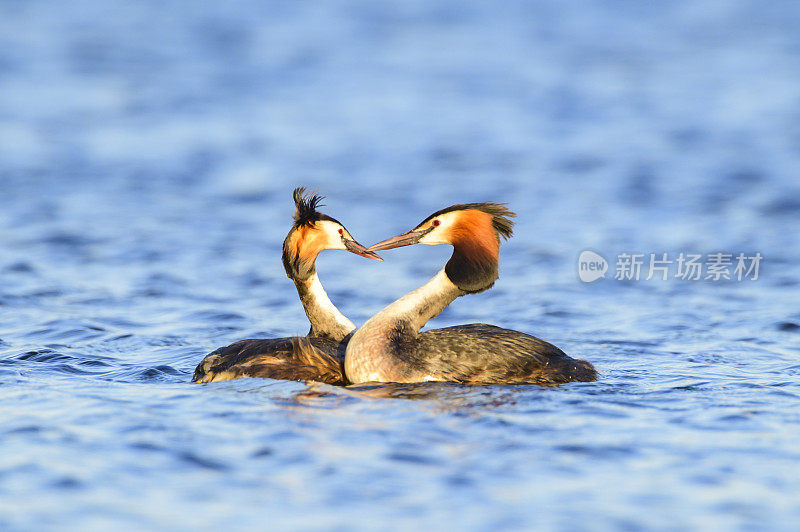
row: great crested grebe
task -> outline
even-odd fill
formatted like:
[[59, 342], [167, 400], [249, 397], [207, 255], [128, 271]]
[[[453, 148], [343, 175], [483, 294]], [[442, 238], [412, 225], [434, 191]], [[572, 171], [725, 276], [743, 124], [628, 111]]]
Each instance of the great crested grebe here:
[[293, 225], [284, 242], [282, 258], [287, 276], [294, 281], [302, 304], [312, 327], [306, 337], [243, 340], [216, 350], [205, 357], [196, 368], [192, 381], [202, 383], [248, 377], [265, 377], [288, 380], [310, 380], [334, 384], [344, 384], [343, 363], [346, 342], [355, 328], [354, 324], [337, 309], [328, 297], [319, 280], [315, 268], [316, 257], [324, 249], [345, 250], [374, 260], [383, 260], [356, 241], [340, 222], [318, 211], [322, 197], [308, 193], [302, 187], [294, 190], [293, 197], [296, 208]]
[[384, 250], [415, 244], [451, 244], [455, 250], [445, 267], [425, 285], [401, 298], [368, 320], [352, 337], [346, 349], [345, 374], [351, 383], [445, 381], [480, 384], [500, 383], [554, 385], [571, 381], [596, 381], [597, 373], [589, 362], [572, 358], [550, 343], [521, 332], [484, 324], [473, 324], [419, 332], [422, 327], [459, 296], [479, 293], [492, 287], [498, 276], [500, 237], [507, 239], [512, 235], [514, 213], [498, 203], [471, 203], [455, 205], [434, 213], [410, 231], [371, 246], [369, 251]]

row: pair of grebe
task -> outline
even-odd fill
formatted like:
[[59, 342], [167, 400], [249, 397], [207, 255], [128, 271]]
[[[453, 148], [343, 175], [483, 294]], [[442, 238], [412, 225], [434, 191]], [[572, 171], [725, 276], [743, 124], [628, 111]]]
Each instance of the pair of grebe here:
[[[356, 242], [342, 224], [317, 210], [322, 198], [299, 188], [294, 191], [295, 212], [294, 223], [283, 245], [283, 263], [288, 277], [293, 280], [311, 326], [308, 336], [273, 339], [244, 340], [219, 349], [206, 356], [194, 372], [194, 382], [210, 382], [246, 377], [265, 377], [289, 380], [309, 380], [341, 385], [371, 382], [412, 382], [443, 381], [476, 384], [528, 384], [555, 385], [567, 382], [596, 380], [598, 374], [589, 362], [572, 358], [550, 343], [521, 332], [484, 324], [471, 324], [419, 332], [422, 327], [458, 297], [482, 292], [492, 287], [497, 279], [500, 241], [511, 237], [514, 213], [498, 203], [474, 203], [454, 205], [433, 214], [411, 230], [367, 248]], [[375, 252], [413, 244], [453, 245], [453, 253], [446, 265], [425, 285], [394, 302], [371, 318], [359, 330], [330, 301], [316, 274], [315, 259], [324, 249], [342, 249], [371, 259], [382, 260]]]

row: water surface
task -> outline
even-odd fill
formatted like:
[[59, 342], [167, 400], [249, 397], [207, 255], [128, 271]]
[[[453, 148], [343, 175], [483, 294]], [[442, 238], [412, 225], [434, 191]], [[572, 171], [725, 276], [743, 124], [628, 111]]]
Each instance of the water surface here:
[[[800, 193], [800, 13], [792, 2], [613, 3], [406, 2], [396, 5], [344, 0], [315, 6], [296, 3], [98, 2], [4, 2], [0, 6], [0, 526], [3, 530], [92, 529], [321, 529], [433, 527], [480, 529], [796, 529], [800, 522], [800, 312], [798, 308]], [[439, 208], [465, 201], [507, 201], [519, 214], [515, 237], [502, 247], [501, 279], [490, 292], [457, 300], [433, 324], [488, 322], [533, 333], [596, 365], [601, 379], [554, 388], [433, 384], [354, 388], [252, 379], [201, 386], [188, 384], [195, 365], [210, 350], [243, 338], [304, 334], [308, 325], [278, 257], [292, 214], [290, 191], [302, 184], [329, 195], [326, 209], [366, 245], [406, 230]], [[334, 302], [357, 324], [430, 278], [448, 258], [445, 247], [415, 247], [386, 252], [384, 264], [333, 251], [321, 255], [317, 269]], [[585, 248], [602, 253], [759, 252], [764, 256], [759, 280], [742, 282], [578, 281], [575, 260]]]

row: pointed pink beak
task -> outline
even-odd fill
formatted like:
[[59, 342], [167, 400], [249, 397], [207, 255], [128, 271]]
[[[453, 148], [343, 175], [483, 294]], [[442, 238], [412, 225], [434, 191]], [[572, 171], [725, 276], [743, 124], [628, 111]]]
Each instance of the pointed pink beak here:
[[345, 239], [344, 243], [347, 250], [355, 254], [368, 258], [375, 260], [381, 261], [383, 260], [380, 256], [373, 252], [369, 250], [355, 240]]
[[384, 240], [369, 247], [368, 250], [372, 251], [393, 249], [394, 248], [417, 244], [422, 237], [426, 235], [429, 231], [418, 231], [410, 230], [400, 235]]

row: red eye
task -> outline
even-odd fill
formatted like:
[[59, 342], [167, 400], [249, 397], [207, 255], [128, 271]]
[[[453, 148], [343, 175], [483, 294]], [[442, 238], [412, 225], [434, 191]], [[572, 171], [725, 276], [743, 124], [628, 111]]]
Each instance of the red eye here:
[[432, 224], [434, 227], [438, 227], [440, 225], [440, 221], [438, 220], [434, 220], [432, 223]]
[[341, 235], [343, 235], [343, 230], [344, 229], [340, 228], [339, 227], [338, 232]]

